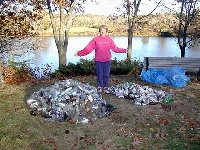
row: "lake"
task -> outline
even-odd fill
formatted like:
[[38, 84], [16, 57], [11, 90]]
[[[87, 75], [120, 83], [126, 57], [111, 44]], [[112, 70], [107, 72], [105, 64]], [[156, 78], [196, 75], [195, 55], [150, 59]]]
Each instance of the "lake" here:
[[[177, 44], [177, 42], [176, 38], [164, 37], [133, 37], [132, 58], [134, 60], [138, 60], [143, 61], [144, 56], [145, 57], [155, 56], [174, 57], [180, 57], [180, 50]], [[58, 68], [58, 53], [55, 42], [53, 37], [35, 37], [34, 40], [37, 41], [34, 45], [35, 49], [33, 53], [27, 53], [22, 56], [18, 61], [26, 60], [31, 58], [31, 59], [33, 66], [41, 67], [45, 64], [52, 64], [54, 69]], [[83, 49], [93, 37], [87, 36], [83, 36], [85, 37], [79, 36], [81, 37], [71, 37], [69, 38], [69, 42], [67, 54], [67, 63], [73, 63], [75, 64], [80, 61], [80, 58], [91, 60], [93, 59], [94, 55], [94, 51], [88, 55], [87, 56], [79, 57], [75, 57], [74, 54], [78, 51]], [[195, 46], [189, 49], [186, 49], [186, 57], [199, 58], [200, 58], [200, 46], [195, 45]], [[121, 48], [127, 48], [128, 42], [127, 43], [128, 40], [126, 36], [114, 36], [116, 37], [112, 37], [116, 45]], [[112, 52], [112, 59], [117, 58], [117, 60], [122, 60], [126, 58], [126, 54]]]

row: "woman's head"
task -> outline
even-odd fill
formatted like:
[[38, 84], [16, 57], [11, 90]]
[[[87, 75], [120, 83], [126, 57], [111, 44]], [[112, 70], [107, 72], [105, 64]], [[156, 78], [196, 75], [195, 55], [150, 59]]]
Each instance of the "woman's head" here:
[[108, 28], [107, 29], [106, 25], [102, 25], [99, 27], [99, 31], [101, 36], [105, 36], [107, 34]]

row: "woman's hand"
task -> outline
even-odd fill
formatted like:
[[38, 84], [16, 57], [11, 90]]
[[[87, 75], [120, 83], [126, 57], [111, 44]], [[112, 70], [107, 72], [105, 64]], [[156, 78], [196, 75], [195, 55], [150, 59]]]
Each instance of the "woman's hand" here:
[[78, 53], [77, 51], [74, 55], [74, 56], [78, 57]]

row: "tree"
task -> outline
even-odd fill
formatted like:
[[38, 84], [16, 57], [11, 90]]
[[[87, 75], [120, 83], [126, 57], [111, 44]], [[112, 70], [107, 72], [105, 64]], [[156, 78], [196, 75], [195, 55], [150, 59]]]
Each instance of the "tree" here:
[[0, 35], [4, 37], [13, 38], [19, 38], [17, 37], [23, 38], [36, 35], [38, 34], [34, 31], [35, 27], [33, 23], [35, 23], [42, 18], [41, 12], [42, 8], [42, 5], [40, 4], [40, 0], [30, 1], [19, 1], [21, 0], [15, 1], [9, 0], [5, 0], [0, 2]]
[[[53, 28], [53, 33], [56, 45], [58, 50], [59, 60], [59, 67], [60, 67], [67, 64], [67, 60], [66, 56], [68, 44], [69, 35], [69, 31], [72, 24], [73, 14], [73, 12], [79, 12], [83, 13], [84, 11], [84, 7], [83, 9], [82, 4], [87, 0], [54, 0], [51, 2], [50, 0], [46, 0], [50, 16], [52, 28]], [[59, 20], [56, 19], [57, 12], [59, 12]]]
[[0, 52], [1, 56], [0, 63], [0, 85], [2, 86], [4, 83], [2, 72], [2, 59], [5, 58], [5, 57], [4, 53], [8, 53], [8, 49], [4, 48], [11, 44], [9, 42], [10, 39], [19, 38], [25, 38], [31, 36], [33, 36], [37, 34], [34, 30], [34, 26], [33, 22], [35, 22], [40, 19], [41, 19], [40, 11], [42, 7], [40, 3], [40, 0], [27, 1], [17, 0], [19, 1], [7, 0], [0, 0], [0, 37]]
[[196, 8], [198, 5], [199, 0], [177, 0], [178, 3], [181, 3], [180, 12], [178, 15], [179, 22], [178, 27], [177, 36], [178, 40], [178, 44], [181, 52], [181, 57], [185, 57], [185, 51], [187, 46], [190, 47], [192, 46], [191, 41], [196, 40], [197, 36], [198, 38], [200, 34], [200, 32], [199, 28], [193, 28], [192, 24], [199, 19], [197, 19], [199, 16], [199, 10]]
[[131, 60], [132, 56], [131, 57], [132, 53], [132, 39], [135, 25], [137, 17], [137, 15], [141, 1], [142, 0], [135, 0], [132, 2], [129, 1], [131, 0], [127, 0], [126, 5], [127, 9], [128, 21], [128, 46], [127, 51], [128, 49], [127, 55], [127, 59], [130, 60]]
[[[51, 18], [51, 23], [53, 30], [54, 39], [58, 50], [59, 58], [59, 67], [63, 66], [61, 65], [66, 65], [67, 61], [66, 54], [68, 45], [69, 33], [71, 23], [72, 19], [72, 13], [75, 9], [77, 4], [78, 4], [79, 0], [63, 0], [57, 1], [59, 0], [54, 0], [53, 3], [49, 0], [47, 0], [47, 5], [49, 10], [50, 20]], [[55, 16], [57, 15], [56, 13], [58, 10], [60, 14], [59, 20], [57, 20]], [[52, 4], [54, 4], [53, 9], [51, 5]]]
[[[19, 17], [20, 17], [20, 13], [26, 15], [21, 17], [22, 21], [23, 19], [26, 20], [22, 23], [26, 22], [27, 15], [34, 16], [34, 17], [38, 15], [38, 10], [49, 10], [49, 13], [55, 41], [58, 50], [59, 58], [59, 67], [63, 65], [66, 65], [67, 62], [66, 55], [68, 43], [69, 33], [70, 28], [73, 17], [72, 13], [75, 12], [83, 12], [83, 10], [82, 3], [86, 1], [87, 0], [33, 0], [26, 0], [28, 1], [22, 0], [15, 1], [9, 0], [1, 0], [0, 3], [0, 9], [2, 10], [6, 10], [6, 12], [5, 12], [2, 20], [6, 20], [4, 18], [8, 17], [8, 19], [18, 20], [12, 18]], [[2, 32], [7, 31], [2, 35], [6, 35], [8, 32], [8, 36], [12, 35], [13, 38], [17, 37], [18, 34], [21, 38], [21, 34], [15, 32], [17, 31], [12, 29], [8, 28], [8, 30], [4, 30], [3, 25], [0, 29]], [[21, 32], [21, 28], [17, 28], [20, 33], [26, 33], [30, 28], [34, 28], [33, 24], [32, 23], [39, 19], [35, 18], [35, 20], [29, 20], [30, 26], [26, 25], [25, 25], [21, 27], [26, 27], [26, 32]], [[18, 3], [23, 6], [25, 4], [29, 5], [28, 9], [29, 8], [33, 6], [33, 8], [30, 12], [25, 9], [21, 9], [18, 13], [18, 7], [15, 7], [17, 2]], [[10, 8], [9, 4], [13, 4], [14, 5], [13, 10], [8, 9]], [[48, 9], [44, 9], [46, 5]], [[7, 21], [3, 21], [1, 22], [6, 23]], [[12, 24], [10, 26], [14, 25], [16, 24]], [[28, 8], [26, 7], [21, 7], [24, 8]]]
[[[134, 33], [135, 26], [138, 20], [139, 20], [138, 15], [139, 9], [141, 2], [141, 0], [135, 0], [131, 1], [129, 0], [125, 0], [123, 5], [126, 10], [128, 21], [128, 46], [127, 59], [130, 61], [132, 57], [132, 40]], [[150, 14], [154, 12], [158, 6], [159, 4], [162, 0], [160, 0], [157, 5], [151, 12]]]

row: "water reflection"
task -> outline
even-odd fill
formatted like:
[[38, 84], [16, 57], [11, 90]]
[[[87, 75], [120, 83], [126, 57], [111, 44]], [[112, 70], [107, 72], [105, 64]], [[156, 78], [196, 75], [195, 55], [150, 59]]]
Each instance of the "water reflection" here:
[[[172, 38], [154, 37], [133, 37], [132, 59], [137, 60], [143, 61], [144, 56], [145, 57], [155, 56], [172, 57], [180, 57], [180, 50], [177, 44], [177, 40]], [[20, 57], [20, 61], [27, 60], [31, 59], [32, 64], [32, 68], [36, 66], [41, 68], [44, 64], [48, 64], [53, 65], [54, 69], [58, 67], [59, 60], [58, 59], [58, 53], [56, 45], [53, 37], [37, 37], [31, 39], [36, 42], [34, 42], [29, 48], [33, 48], [35, 50], [31, 52], [27, 52], [24, 56], [23, 54], [24, 57]], [[81, 58], [91, 60], [94, 58], [94, 51], [88, 55], [87, 56], [79, 57], [75, 57], [74, 54], [78, 51], [84, 48], [93, 37], [88, 36], [86, 37], [70, 37], [69, 39], [69, 43], [67, 53], [67, 63], [75, 63], [79, 62]], [[196, 45], [190, 49], [186, 49], [186, 57], [189, 57], [200, 58], [200, 46]], [[128, 38], [125, 36], [122, 36], [118, 37], [112, 37], [114, 41], [118, 47], [127, 48], [128, 42]], [[126, 58], [127, 54], [117, 53], [112, 52], [113, 59], [115, 58], [118, 60], [122, 60]]]
[[[153, 37], [133, 37], [133, 46], [132, 55], [133, 59], [139, 60], [143, 60], [144, 57], [156, 56], [171, 57], [180, 57], [180, 51], [175, 38]], [[69, 43], [67, 53], [67, 62], [74, 63], [80, 62], [80, 58], [92, 60], [94, 57], [94, 51], [88, 55], [87, 56], [79, 57], [75, 57], [74, 54], [78, 51], [84, 48], [93, 37], [87, 36], [89, 37], [70, 37], [69, 39]], [[56, 67], [58, 67], [58, 54], [55, 42], [53, 38], [54, 37], [44, 37], [46, 38], [41, 38], [42, 41], [49, 43], [49, 48], [45, 50], [41, 50], [37, 53], [36, 58], [36, 66], [47, 63], [51, 63]], [[122, 36], [118, 37], [112, 37], [116, 45], [119, 47], [127, 48], [128, 42], [127, 43], [128, 39], [126, 36]], [[189, 50], [186, 50], [186, 57], [189, 57], [200, 58], [200, 47], [196, 46]], [[117, 60], [122, 60], [126, 58], [126, 54], [116, 53], [112, 52], [113, 59], [117, 57]]]
[[[55, 42], [53, 37], [42, 37], [44, 38], [40, 38], [39, 46], [40, 44], [41, 46], [41, 47], [35, 50], [35, 66], [42, 68], [44, 64], [48, 64], [53, 65], [56, 69], [58, 66], [58, 53]], [[42, 45], [46, 45], [47, 46], [42, 46]]]
[[147, 44], [149, 42], [149, 38], [143, 37], [142, 38], [142, 42], [143, 44]]

